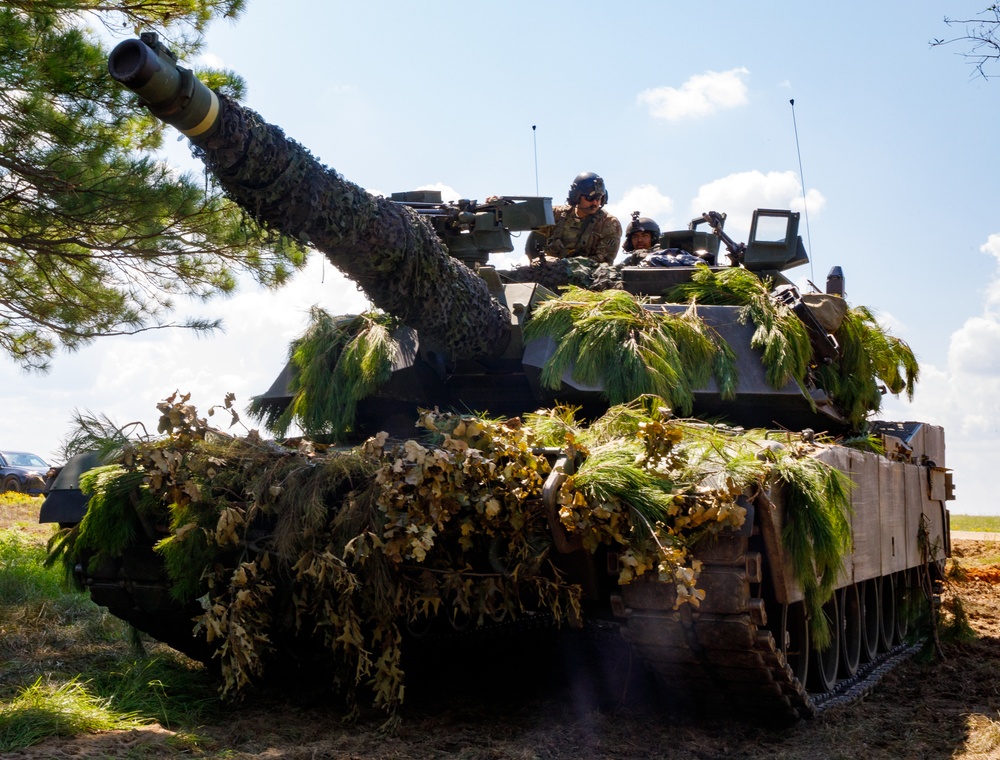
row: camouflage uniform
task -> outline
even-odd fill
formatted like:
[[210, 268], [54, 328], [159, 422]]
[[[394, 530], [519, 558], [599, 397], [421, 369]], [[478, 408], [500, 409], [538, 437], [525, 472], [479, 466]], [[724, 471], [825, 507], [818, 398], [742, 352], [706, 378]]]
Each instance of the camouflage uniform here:
[[597, 263], [612, 264], [617, 254], [622, 234], [622, 228], [620, 222], [600, 207], [593, 215], [580, 219], [575, 213], [575, 207], [570, 205], [560, 205], [553, 209], [555, 225], [542, 227], [538, 231], [545, 239], [543, 250], [545, 256], [561, 259], [575, 256], [588, 258]]
[[412, 210], [371, 194], [318, 162], [304, 147], [286, 137], [280, 129], [263, 121], [256, 113], [221, 95], [218, 131], [198, 142], [197, 152], [231, 198], [258, 221], [317, 248], [364, 291], [376, 307], [399, 318], [406, 325], [419, 331], [423, 340], [435, 342], [454, 355], [469, 358], [501, 355], [510, 339], [510, 314], [492, 298], [484, 279], [448, 254], [429, 223]]

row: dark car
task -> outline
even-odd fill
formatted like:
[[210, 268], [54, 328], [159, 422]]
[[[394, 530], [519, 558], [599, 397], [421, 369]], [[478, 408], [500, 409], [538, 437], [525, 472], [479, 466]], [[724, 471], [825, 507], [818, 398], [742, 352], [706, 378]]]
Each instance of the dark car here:
[[44, 490], [46, 474], [50, 466], [40, 457], [32, 453], [15, 451], [0, 451], [0, 485], [3, 491], [21, 492], [34, 495], [41, 494]]

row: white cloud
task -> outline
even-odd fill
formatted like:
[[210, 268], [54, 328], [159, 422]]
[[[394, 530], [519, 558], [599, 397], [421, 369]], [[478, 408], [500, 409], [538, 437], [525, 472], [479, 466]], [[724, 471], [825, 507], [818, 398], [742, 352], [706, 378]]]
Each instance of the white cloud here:
[[[727, 214], [726, 232], [738, 240], [745, 240], [749, 232], [753, 209], [768, 208], [802, 210], [801, 184], [793, 171], [764, 173], [755, 171], [736, 173], [701, 186], [690, 208], [692, 219], [708, 211], [718, 211]], [[821, 213], [826, 200], [818, 190], [813, 189], [807, 192], [808, 211], [811, 216]]]
[[730, 109], [748, 103], [747, 89], [744, 79], [751, 73], [745, 68], [735, 68], [724, 72], [709, 71], [692, 77], [678, 88], [663, 86], [642, 91], [637, 95], [637, 102], [648, 107], [651, 117], [670, 121], [705, 117], [719, 110]]
[[672, 229], [675, 225], [670, 218], [674, 208], [674, 202], [670, 197], [662, 194], [654, 184], [644, 184], [629, 188], [619, 200], [608, 203], [605, 208], [608, 213], [618, 218], [624, 230], [631, 220], [632, 211], [639, 211], [642, 216], [651, 218], [659, 224], [662, 230]]
[[457, 201], [462, 197], [458, 192], [451, 187], [439, 182], [437, 183], [427, 184], [419, 186], [416, 190], [436, 190], [441, 192], [442, 200], [445, 202]]
[[[1000, 514], [993, 473], [1000, 458], [1000, 315], [996, 308], [1000, 301], [1000, 267], [997, 268], [983, 303], [983, 313], [969, 319], [951, 335], [946, 368], [921, 365], [921, 376], [913, 404], [887, 397], [883, 416], [890, 419], [915, 419], [945, 426], [947, 441], [947, 466], [955, 471], [957, 500], [948, 506], [957, 513]], [[993, 234], [981, 248], [981, 252], [996, 256], [1000, 265], [1000, 235]]]
[[198, 65], [201, 67], [216, 69], [224, 69], [225, 65], [222, 58], [217, 55], [212, 53], [204, 52], [198, 56]]
[[896, 336], [900, 336], [905, 330], [905, 324], [893, 314], [888, 312], [873, 310], [874, 314], [879, 325], [890, 333]]
[[952, 335], [948, 355], [949, 368], [954, 372], [961, 375], [979, 376], [988, 378], [1000, 375], [1000, 324], [993, 315], [973, 317], [967, 320], [961, 328]]

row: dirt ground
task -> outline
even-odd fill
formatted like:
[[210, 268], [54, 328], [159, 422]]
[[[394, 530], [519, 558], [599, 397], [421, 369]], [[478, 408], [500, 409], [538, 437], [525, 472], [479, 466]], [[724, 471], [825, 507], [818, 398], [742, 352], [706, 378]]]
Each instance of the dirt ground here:
[[873, 693], [858, 703], [826, 710], [820, 717], [780, 730], [745, 724], [732, 714], [697, 718], [676, 712], [665, 714], [642, 696], [631, 695], [626, 707], [598, 707], [572, 683], [535, 684], [506, 678], [504, 673], [466, 669], [447, 696], [434, 695], [433, 681], [415, 684], [398, 728], [385, 732], [382, 714], [370, 714], [353, 723], [344, 723], [340, 706], [318, 704], [303, 694], [291, 698], [260, 695], [224, 709], [217, 721], [182, 734], [156, 727], [54, 740], [3, 756], [8, 760], [68, 760], [72, 758], [170, 758], [187, 756], [236, 760], [287, 758], [415, 759], [449, 758], [530, 760], [536, 758], [622, 758], [852, 758], [1000, 758], [1000, 548], [995, 542], [955, 541], [954, 554], [965, 576], [950, 583], [945, 595], [959, 595], [978, 637], [973, 643], [947, 645], [943, 662], [924, 662], [915, 657], [885, 676]]

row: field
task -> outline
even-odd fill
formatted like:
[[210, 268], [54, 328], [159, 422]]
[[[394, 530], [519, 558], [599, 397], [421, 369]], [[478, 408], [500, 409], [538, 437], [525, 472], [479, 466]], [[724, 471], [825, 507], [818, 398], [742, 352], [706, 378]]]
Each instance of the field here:
[[512, 675], [487, 667], [495, 652], [462, 664], [460, 677], [421, 676], [414, 682], [399, 727], [383, 731], [384, 716], [373, 712], [345, 724], [343, 708], [304, 694], [254, 694], [236, 705], [217, 700], [212, 677], [202, 669], [154, 642], [145, 641], [145, 655], [138, 654], [126, 628], [79, 595], [60, 591], [49, 574], [22, 561], [47, 538], [50, 529], [33, 523], [39, 500], [28, 499], [15, 503], [0, 497], [0, 756], [11, 759], [206, 757], [210, 758], [470, 758], [524, 760], [531, 758], [819, 758], [1000, 758], [1000, 555], [997, 545], [986, 541], [957, 541], [945, 600], [961, 599], [976, 638], [944, 644], [944, 661], [911, 660], [888, 674], [866, 699], [781, 731], [741, 723], [727, 715], [694, 718], [680, 710], [666, 715], [652, 707], [645, 692], [624, 695], [623, 702], [600, 709], [580, 689], [582, 678], [543, 678], [537, 664]]
[[972, 531], [1000, 533], [1000, 516], [964, 515], [958, 515], [952, 514], [950, 517], [950, 526], [953, 531]]

